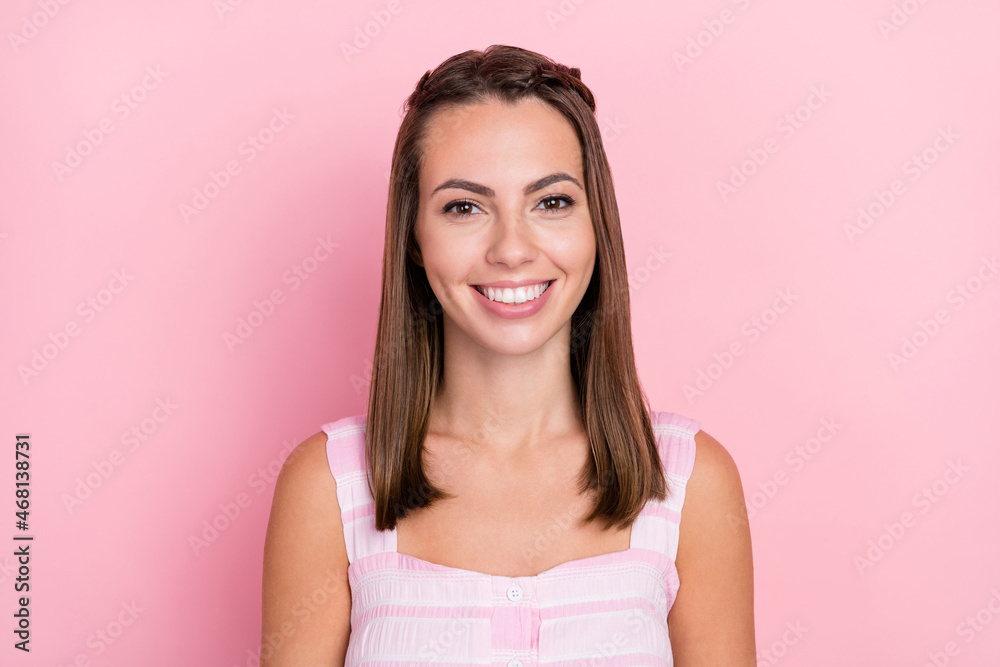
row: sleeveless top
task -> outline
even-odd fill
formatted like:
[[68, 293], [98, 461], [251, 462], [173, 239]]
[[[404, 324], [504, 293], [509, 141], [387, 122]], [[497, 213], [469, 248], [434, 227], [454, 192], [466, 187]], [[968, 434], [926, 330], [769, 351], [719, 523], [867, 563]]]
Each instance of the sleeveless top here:
[[352, 598], [351, 629], [345, 666], [388, 667], [437, 664], [524, 667], [539, 665], [562, 667], [674, 665], [666, 620], [680, 584], [675, 565], [682, 505], [695, 457], [694, 435], [700, 428], [700, 422], [669, 412], [649, 412], [669, 491], [666, 501], [649, 500], [632, 526], [629, 549], [563, 562], [534, 576], [506, 577], [441, 565], [396, 552], [396, 530], [377, 532], [374, 526], [374, 503], [366, 481], [365, 415], [347, 417], [324, 425], [329, 463], [335, 479], [349, 563], [348, 575]]

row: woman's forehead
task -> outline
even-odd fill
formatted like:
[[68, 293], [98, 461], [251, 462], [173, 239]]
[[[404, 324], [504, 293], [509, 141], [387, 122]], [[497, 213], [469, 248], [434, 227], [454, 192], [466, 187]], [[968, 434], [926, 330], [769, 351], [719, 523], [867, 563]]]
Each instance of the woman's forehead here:
[[[439, 110], [431, 120], [423, 141], [421, 178], [469, 177], [469, 172], [489, 173], [519, 171], [576, 171], [582, 177], [582, 153], [576, 133], [568, 121], [557, 111], [545, 103], [537, 100], [526, 100], [515, 105], [507, 105], [494, 101]], [[461, 174], [447, 173], [457, 169], [466, 172]]]

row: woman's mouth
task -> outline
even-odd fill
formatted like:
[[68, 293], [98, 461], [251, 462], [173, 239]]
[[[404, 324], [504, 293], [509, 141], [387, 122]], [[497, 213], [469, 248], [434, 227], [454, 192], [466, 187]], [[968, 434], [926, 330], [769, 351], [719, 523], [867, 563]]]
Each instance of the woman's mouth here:
[[487, 298], [492, 301], [510, 304], [519, 304], [531, 301], [540, 297], [548, 289], [552, 281], [548, 281], [540, 283], [513, 288], [507, 287], [493, 287], [475, 286], [473, 287]]

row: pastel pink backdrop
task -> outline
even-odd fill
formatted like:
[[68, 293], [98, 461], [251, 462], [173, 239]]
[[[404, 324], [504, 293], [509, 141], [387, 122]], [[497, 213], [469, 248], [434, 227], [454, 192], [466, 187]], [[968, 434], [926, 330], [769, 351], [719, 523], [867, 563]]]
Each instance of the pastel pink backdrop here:
[[[524, 46], [577, 68], [593, 91], [614, 175], [632, 280], [633, 330], [640, 375], [653, 407], [697, 418], [737, 460], [751, 511], [759, 665], [995, 665], [1000, 655], [1000, 513], [996, 493], [1000, 297], [997, 180], [1000, 53], [995, 35], [1000, 9], [994, 2], [719, 0], [700, 2], [393, 2], [52, 2], [17, 0], [3, 7], [0, 232], [3, 469], [0, 496], [8, 515], [0, 561], [0, 607], [6, 620], [0, 663], [15, 665], [253, 665], [259, 645], [262, 548], [275, 474], [289, 448], [334, 419], [363, 412], [379, 301], [387, 174], [402, 103], [422, 74], [452, 54], [497, 43]], [[14, 650], [13, 438], [31, 434], [31, 653]]]

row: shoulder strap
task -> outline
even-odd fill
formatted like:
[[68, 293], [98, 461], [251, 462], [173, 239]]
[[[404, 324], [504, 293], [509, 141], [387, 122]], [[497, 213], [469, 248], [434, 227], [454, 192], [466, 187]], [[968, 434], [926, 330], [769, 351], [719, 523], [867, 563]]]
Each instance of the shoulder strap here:
[[651, 412], [651, 420], [668, 488], [667, 498], [663, 501], [655, 500], [649, 501], [633, 526], [631, 546], [652, 550], [665, 554], [672, 560], [676, 559], [681, 514], [687, 481], [690, 477], [695, 457], [695, 445], [694, 436], [700, 429], [700, 422], [671, 412]]
[[335, 479], [349, 563], [369, 555], [386, 551], [395, 551], [395, 531], [377, 532], [374, 523], [374, 501], [369, 489], [365, 451], [365, 415], [356, 415], [323, 425], [322, 430], [328, 434], [327, 455], [331, 471]]

